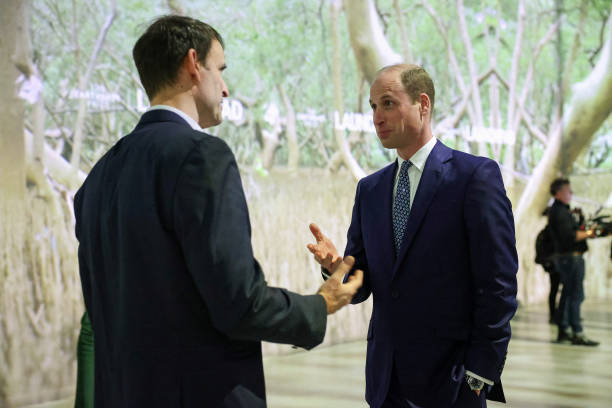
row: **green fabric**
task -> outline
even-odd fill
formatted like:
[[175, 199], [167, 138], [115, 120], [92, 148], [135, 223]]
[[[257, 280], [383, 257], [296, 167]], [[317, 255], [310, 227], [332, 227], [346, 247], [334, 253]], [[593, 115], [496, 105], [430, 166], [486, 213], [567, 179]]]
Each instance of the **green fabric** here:
[[94, 337], [92, 327], [87, 312], [85, 312], [81, 320], [81, 327], [77, 349], [77, 385], [75, 403], [75, 408], [94, 408]]

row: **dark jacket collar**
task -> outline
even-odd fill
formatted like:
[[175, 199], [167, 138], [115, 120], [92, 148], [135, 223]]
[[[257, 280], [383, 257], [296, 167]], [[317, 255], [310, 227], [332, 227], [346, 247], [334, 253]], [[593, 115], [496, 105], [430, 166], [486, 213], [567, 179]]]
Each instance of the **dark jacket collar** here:
[[558, 206], [562, 206], [568, 209], [570, 208], [569, 204], [566, 204], [557, 199], [556, 198], [553, 204], [554, 205]]
[[172, 122], [190, 127], [191, 127], [181, 116], [171, 111], [163, 109], [155, 109], [146, 112], [142, 115], [138, 124], [137, 127], [152, 123], [167, 122]]

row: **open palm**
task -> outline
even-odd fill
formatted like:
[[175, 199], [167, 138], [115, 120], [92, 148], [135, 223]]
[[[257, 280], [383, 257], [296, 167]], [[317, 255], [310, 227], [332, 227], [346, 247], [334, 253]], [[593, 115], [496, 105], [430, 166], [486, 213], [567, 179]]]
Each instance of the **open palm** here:
[[332, 241], [322, 233], [320, 229], [315, 223], [311, 223], [309, 227], [316, 240], [316, 244], [308, 244], [307, 247], [314, 256], [317, 262], [324, 268], [333, 273], [343, 260]]

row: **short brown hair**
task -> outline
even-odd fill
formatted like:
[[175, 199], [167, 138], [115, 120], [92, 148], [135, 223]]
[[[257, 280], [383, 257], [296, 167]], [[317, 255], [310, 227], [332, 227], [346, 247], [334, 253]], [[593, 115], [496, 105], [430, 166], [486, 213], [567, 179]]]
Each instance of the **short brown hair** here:
[[172, 15], [166, 15], [155, 20], [138, 40], [133, 49], [133, 58], [143, 86], [150, 100], [164, 87], [175, 83], [180, 65], [190, 49], [195, 49], [199, 60], [204, 63], [213, 41], [218, 41], [223, 48], [224, 42], [219, 33], [211, 26], [198, 20], [184, 16]]
[[569, 179], [561, 177], [557, 178], [551, 183], [550, 188], [550, 192], [551, 196], [555, 196], [559, 190], [560, 191], [565, 185], [569, 185], [570, 183]]
[[387, 66], [378, 71], [377, 75], [383, 72], [390, 71], [399, 71], [402, 84], [405, 91], [414, 102], [418, 101], [419, 95], [423, 93], [427, 94], [430, 100], [431, 106], [431, 110], [433, 111], [435, 100], [435, 88], [432, 80], [429, 74], [423, 67], [413, 64], [397, 64], [393, 65]]

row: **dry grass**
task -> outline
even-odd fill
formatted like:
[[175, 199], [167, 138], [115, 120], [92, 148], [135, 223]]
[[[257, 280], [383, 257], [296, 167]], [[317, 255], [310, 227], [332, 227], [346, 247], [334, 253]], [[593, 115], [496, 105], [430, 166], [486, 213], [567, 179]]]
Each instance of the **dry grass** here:
[[[1, 245], [15, 245], [0, 262], [0, 407], [3, 392], [10, 395], [8, 407], [69, 396], [74, 388], [76, 343], [82, 306], [82, 298], [78, 276], [76, 254], [76, 241], [73, 235], [70, 202], [59, 194], [54, 199], [44, 198], [39, 191], [30, 191], [26, 204], [25, 239], [15, 236], [8, 240], [7, 222], [3, 221]], [[253, 230], [252, 239], [255, 254], [262, 266], [269, 284], [288, 288], [302, 294], [314, 294], [321, 283], [319, 268], [306, 248], [306, 244], [314, 241], [308, 228], [309, 222], [316, 222], [336, 244], [341, 253], [344, 249], [354, 198], [356, 183], [346, 172], [330, 174], [320, 169], [302, 169], [292, 174], [278, 169], [266, 177], [243, 170], [243, 183], [247, 197]], [[586, 298], [612, 299], [612, 264], [608, 257], [611, 238], [593, 240], [587, 258]], [[332, 344], [365, 337], [371, 310], [371, 300], [362, 305], [347, 307], [330, 317], [324, 344]], [[611, 174], [572, 178], [572, 185], [578, 196], [602, 202], [610, 195]], [[528, 288], [528, 302], [544, 302], [548, 288], [548, 276], [538, 268], [531, 268], [524, 282], [518, 282]], [[286, 353], [292, 351], [289, 346], [264, 344], [266, 354]], [[534, 237], [518, 237], [518, 241], [526, 246], [533, 245]], [[584, 205], [585, 212], [592, 212], [595, 206]], [[540, 226], [533, 226], [536, 233]], [[14, 264], [18, 259], [23, 265]]]
[[[247, 197], [253, 230], [252, 241], [255, 255], [262, 266], [269, 285], [284, 287], [302, 294], [314, 294], [322, 282], [319, 267], [305, 246], [314, 240], [307, 225], [312, 222], [317, 223], [336, 245], [340, 253], [343, 253], [354, 200], [356, 182], [346, 173], [330, 174], [320, 169], [302, 169], [292, 174], [277, 169], [266, 177], [243, 171], [243, 183]], [[362, 305], [346, 307], [329, 318], [324, 344], [331, 344], [364, 337], [366, 333], [371, 310], [371, 300]], [[263, 349], [267, 353], [287, 352], [291, 350], [289, 346], [266, 344]]]
[[[243, 173], [243, 182], [247, 195], [253, 228], [253, 248], [271, 284], [290, 288], [300, 293], [313, 293], [320, 283], [318, 267], [304, 246], [313, 241], [307, 225], [314, 220], [336, 244], [341, 253], [344, 248], [354, 197], [356, 184], [348, 173], [329, 174], [320, 169], [301, 169], [293, 175], [278, 169], [265, 178], [247, 171]], [[590, 250], [586, 255], [587, 273], [585, 283], [586, 294], [589, 299], [612, 299], [612, 265], [609, 254], [612, 236], [589, 241]], [[531, 254], [537, 233], [543, 226], [546, 220], [542, 217], [542, 223], [532, 227], [530, 236], [516, 238], [519, 251], [526, 251], [521, 268], [525, 271], [519, 284], [525, 295], [520, 300], [527, 303], [546, 302], [549, 288], [549, 277], [541, 268], [533, 263]], [[371, 308], [369, 303], [364, 307], [349, 307], [332, 316], [329, 323], [326, 344], [364, 336]], [[592, 205], [585, 202], [581, 204], [586, 213], [592, 213], [597, 205], [593, 202], [603, 203], [611, 193], [612, 175], [608, 174], [572, 177], [572, 185], [577, 197], [592, 201]], [[519, 181], [509, 193], [515, 207], [524, 186]], [[283, 351], [283, 348], [266, 347], [266, 350]]]
[[[18, 217], [20, 227], [10, 220], [3, 221], [3, 235], [0, 239], [4, 253], [0, 268], [1, 283], [0, 288], [0, 371], [0, 406], [10, 407], [63, 397], [74, 392], [76, 341], [79, 329], [78, 320], [83, 312], [76, 255], [76, 241], [73, 235], [73, 226], [70, 204], [61, 193], [31, 187], [23, 204], [25, 218]], [[5, 235], [12, 229], [18, 236]]]

